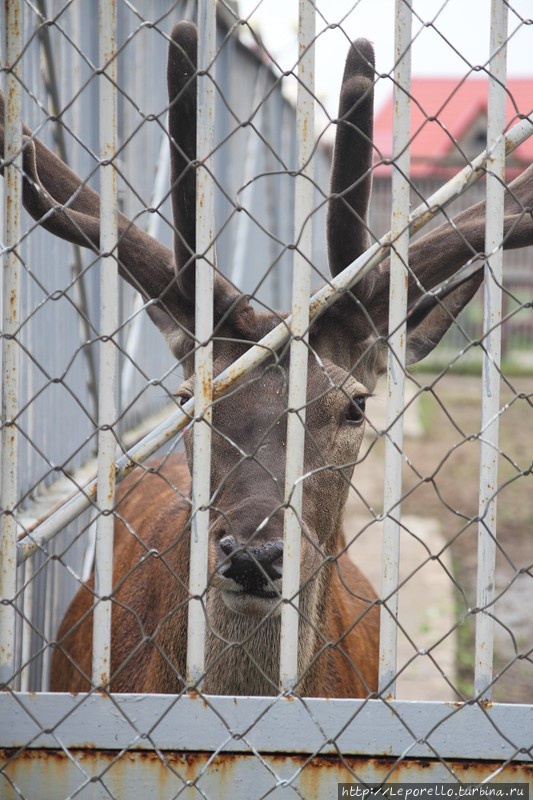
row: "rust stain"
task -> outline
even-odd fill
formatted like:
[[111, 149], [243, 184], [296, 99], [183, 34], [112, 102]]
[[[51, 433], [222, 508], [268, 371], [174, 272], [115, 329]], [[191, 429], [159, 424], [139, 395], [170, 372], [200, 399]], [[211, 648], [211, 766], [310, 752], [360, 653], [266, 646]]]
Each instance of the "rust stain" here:
[[[210, 794], [215, 786], [217, 799], [236, 796], [236, 788], [243, 779], [243, 770], [256, 770], [257, 757], [252, 754], [219, 754], [213, 758], [212, 753], [166, 751], [161, 755], [151, 750], [121, 752], [95, 749], [72, 749], [67, 755], [61, 750], [0, 750], [0, 769], [15, 785], [20, 781], [42, 787], [42, 797], [60, 797], [81, 768], [86, 776], [97, 777], [105, 773], [105, 784], [114, 796], [125, 797], [133, 785], [157, 786], [159, 797], [183, 789], [183, 783], [191, 787], [192, 793], [197, 780]], [[263, 754], [261, 758], [273, 776], [292, 776], [290, 783], [305, 800], [321, 800], [325, 797], [336, 796], [336, 784], [342, 782], [351, 783], [357, 780], [378, 783], [382, 781], [413, 783], [431, 780], [431, 770], [442, 765], [441, 759], [405, 759], [399, 762], [395, 757], [372, 758], [353, 756], [323, 756]], [[446, 760], [446, 766], [459, 782], [479, 782], [498, 772], [495, 782], [527, 783], [533, 779], [533, 764], [529, 762], [481, 762]]]

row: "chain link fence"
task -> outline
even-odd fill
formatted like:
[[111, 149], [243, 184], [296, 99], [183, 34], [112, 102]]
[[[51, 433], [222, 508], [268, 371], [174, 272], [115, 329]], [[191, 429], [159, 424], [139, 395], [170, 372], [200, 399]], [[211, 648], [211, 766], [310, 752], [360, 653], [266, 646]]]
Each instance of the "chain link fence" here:
[[[5, 798], [336, 797], [362, 783], [531, 783], [533, 708], [531, 529], [532, 331], [532, 143], [531, 74], [523, 57], [532, 39], [530, 11], [522, 0], [486, 4], [379, 2], [296, 4], [219, 2], [7, 0], [2, 24], [3, 268], [0, 635], [0, 785]], [[465, 17], [479, 36], [469, 44], [460, 37]]]

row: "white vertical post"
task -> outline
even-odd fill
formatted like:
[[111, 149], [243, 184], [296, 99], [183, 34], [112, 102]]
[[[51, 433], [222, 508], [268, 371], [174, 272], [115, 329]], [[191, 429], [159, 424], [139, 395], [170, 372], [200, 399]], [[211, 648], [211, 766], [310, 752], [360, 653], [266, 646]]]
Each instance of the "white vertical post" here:
[[396, 0], [393, 142], [391, 235], [392, 243], [390, 266], [388, 364], [384, 496], [384, 514], [381, 595], [383, 599], [381, 611], [379, 678], [379, 689], [392, 698], [395, 693], [395, 678], [397, 670], [397, 630], [400, 541], [400, 504], [402, 491], [403, 441], [403, 421], [406, 341], [407, 277], [409, 234], [410, 157], [409, 148], [410, 126], [411, 33], [412, 13], [410, 2]]
[[485, 251], [487, 255], [484, 280], [484, 353], [482, 377], [482, 393], [478, 546], [477, 608], [481, 609], [476, 617], [474, 694], [488, 701], [491, 697], [493, 650], [493, 608], [495, 573], [497, 521], [498, 442], [499, 432], [500, 379], [503, 260], [503, 223], [505, 180], [505, 128], [507, 32], [508, 10], [506, 0], [492, 0], [491, 9], [490, 57], [488, 109], [486, 215]]
[[115, 456], [116, 442], [112, 426], [116, 420], [116, 347], [112, 337], [117, 328], [118, 320], [117, 217], [117, 191], [116, 172], [113, 162], [117, 147], [116, 60], [116, 0], [99, 0], [99, 57], [102, 70], [99, 87], [100, 147], [100, 191], [101, 195], [100, 228], [101, 271], [100, 286], [100, 337], [98, 467], [97, 478], [98, 482], [95, 563], [95, 588], [96, 602], [94, 610], [92, 680], [95, 687], [106, 687], [110, 677], [111, 602], [109, 598], [112, 590], [115, 471]]
[[292, 310], [290, 356], [285, 488], [284, 543], [282, 598], [280, 658], [280, 684], [283, 690], [290, 690], [298, 681], [298, 637], [300, 569], [302, 494], [302, 479], [305, 437], [305, 411], [307, 388], [307, 377], [310, 277], [312, 249], [313, 173], [312, 154], [314, 143], [314, 70], [315, 0], [299, 0], [299, 44], [297, 116], [298, 174], [295, 187], [295, 247], [293, 265]]
[[[22, 601], [22, 610], [23, 618], [21, 627], [20, 648], [20, 692], [28, 691], [30, 687], [30, 671], [31, 643], [33, 628], [32, 620], [35, 582], [34, 577], [34, 561], [30, 558], [24, 565], [23, 569], [24, 583], [25, 586]], [[43, 678], [43, 685], [47, 687], [48, 683]]]
[[1, 521], [0, 556], [0, 685], [7, 685], [14, 671], [16, 568], [17, 525], [15, 515], [18, 492], [18, 436], [16, 419], [19, 406], [19, 345], [16, 337], [19, 325], [20, 279], [19, 253], [22, 188], [22, 145], [20, 59], [22, 38], [22, 2], [5, 2], [6, 62], [5, 125], [5, 250], [3, 264], [3, 327], [2, 350], [2, 432], [1, 443], [2, 467], [0, 487], [2, 508]]
[[213, 294], [215, 257], [214, 183], [211, 176], [215, 126], [214, 60], [216, 52], [216, 6], [212, 0], [199, 0], [198, 7], [197, 156], [200, 166], [197, 171], [196, 206], [196, 250], [199, 255], [196, 262], [195, 317], [196, 350], [195, 355], [195, 421], [193, 435], [193, 466], [191, 544], [188, 622], [187, 681], [189, 686], [196, 685], [204, 674], [205, 654], [205, 622], [204, 605], [206, 601], [210, 487], [212, 371]]

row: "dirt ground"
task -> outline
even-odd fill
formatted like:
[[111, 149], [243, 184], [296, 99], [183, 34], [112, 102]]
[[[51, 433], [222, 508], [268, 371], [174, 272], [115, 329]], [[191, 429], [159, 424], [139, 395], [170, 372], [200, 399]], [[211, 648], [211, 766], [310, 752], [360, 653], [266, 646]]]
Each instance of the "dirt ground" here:
[[[415, 396], [406, 423], [401, 543], [401, 575], [405, 583], [400, 592], [400, 623], [405, 631], [400, 636], [399, 669], [408, 665], [412, 680], [429, 684], [435, 678], [435, 685], [425, 687], [424, 699], [469, 699], [473, 692], [478, 526], [478, 503], [481, 378], [448, 374], [439, 378], [418, 372], [409, 383], [408, 396]], [[533, 702], [533, 377], [506, 378], [502, 384], [497, 501], [496, 603], [493, 610], [495, 632], [493, 700], [504, 702]], [[355, 540], [351, 553], [365, 570], [368, 565], [379, 592], [379, 556], [375, 550], [382, 529], [375, 518], [382, 511], [385, 385], [381, 385], [366, 411], [376, 430], [367, 435], [353, 479], [355, 489], [348, 506], [348, 540]], [[401, 681], [398, 696], [415, 697], [417, 692]], [[426, 667], [417, 674], [418, 663]], [[369, 546], [365, 555], [365, 537]]]

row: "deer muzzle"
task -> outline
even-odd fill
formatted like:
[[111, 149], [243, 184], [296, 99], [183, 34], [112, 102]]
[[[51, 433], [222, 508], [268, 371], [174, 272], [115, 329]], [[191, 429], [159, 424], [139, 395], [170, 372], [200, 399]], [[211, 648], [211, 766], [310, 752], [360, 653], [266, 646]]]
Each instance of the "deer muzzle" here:
[[271, 598], [279, 596], [274, 583], [282, 578], [283, 541], [279, 539], [258, 544], [243, 545], [238, 543], [233, 535], [225, 535], [219, 542], [219, 547], [223, 558], [219, 567], [219, 572], [224, 578], [233, 580], [243, 591], [248, 593]]

